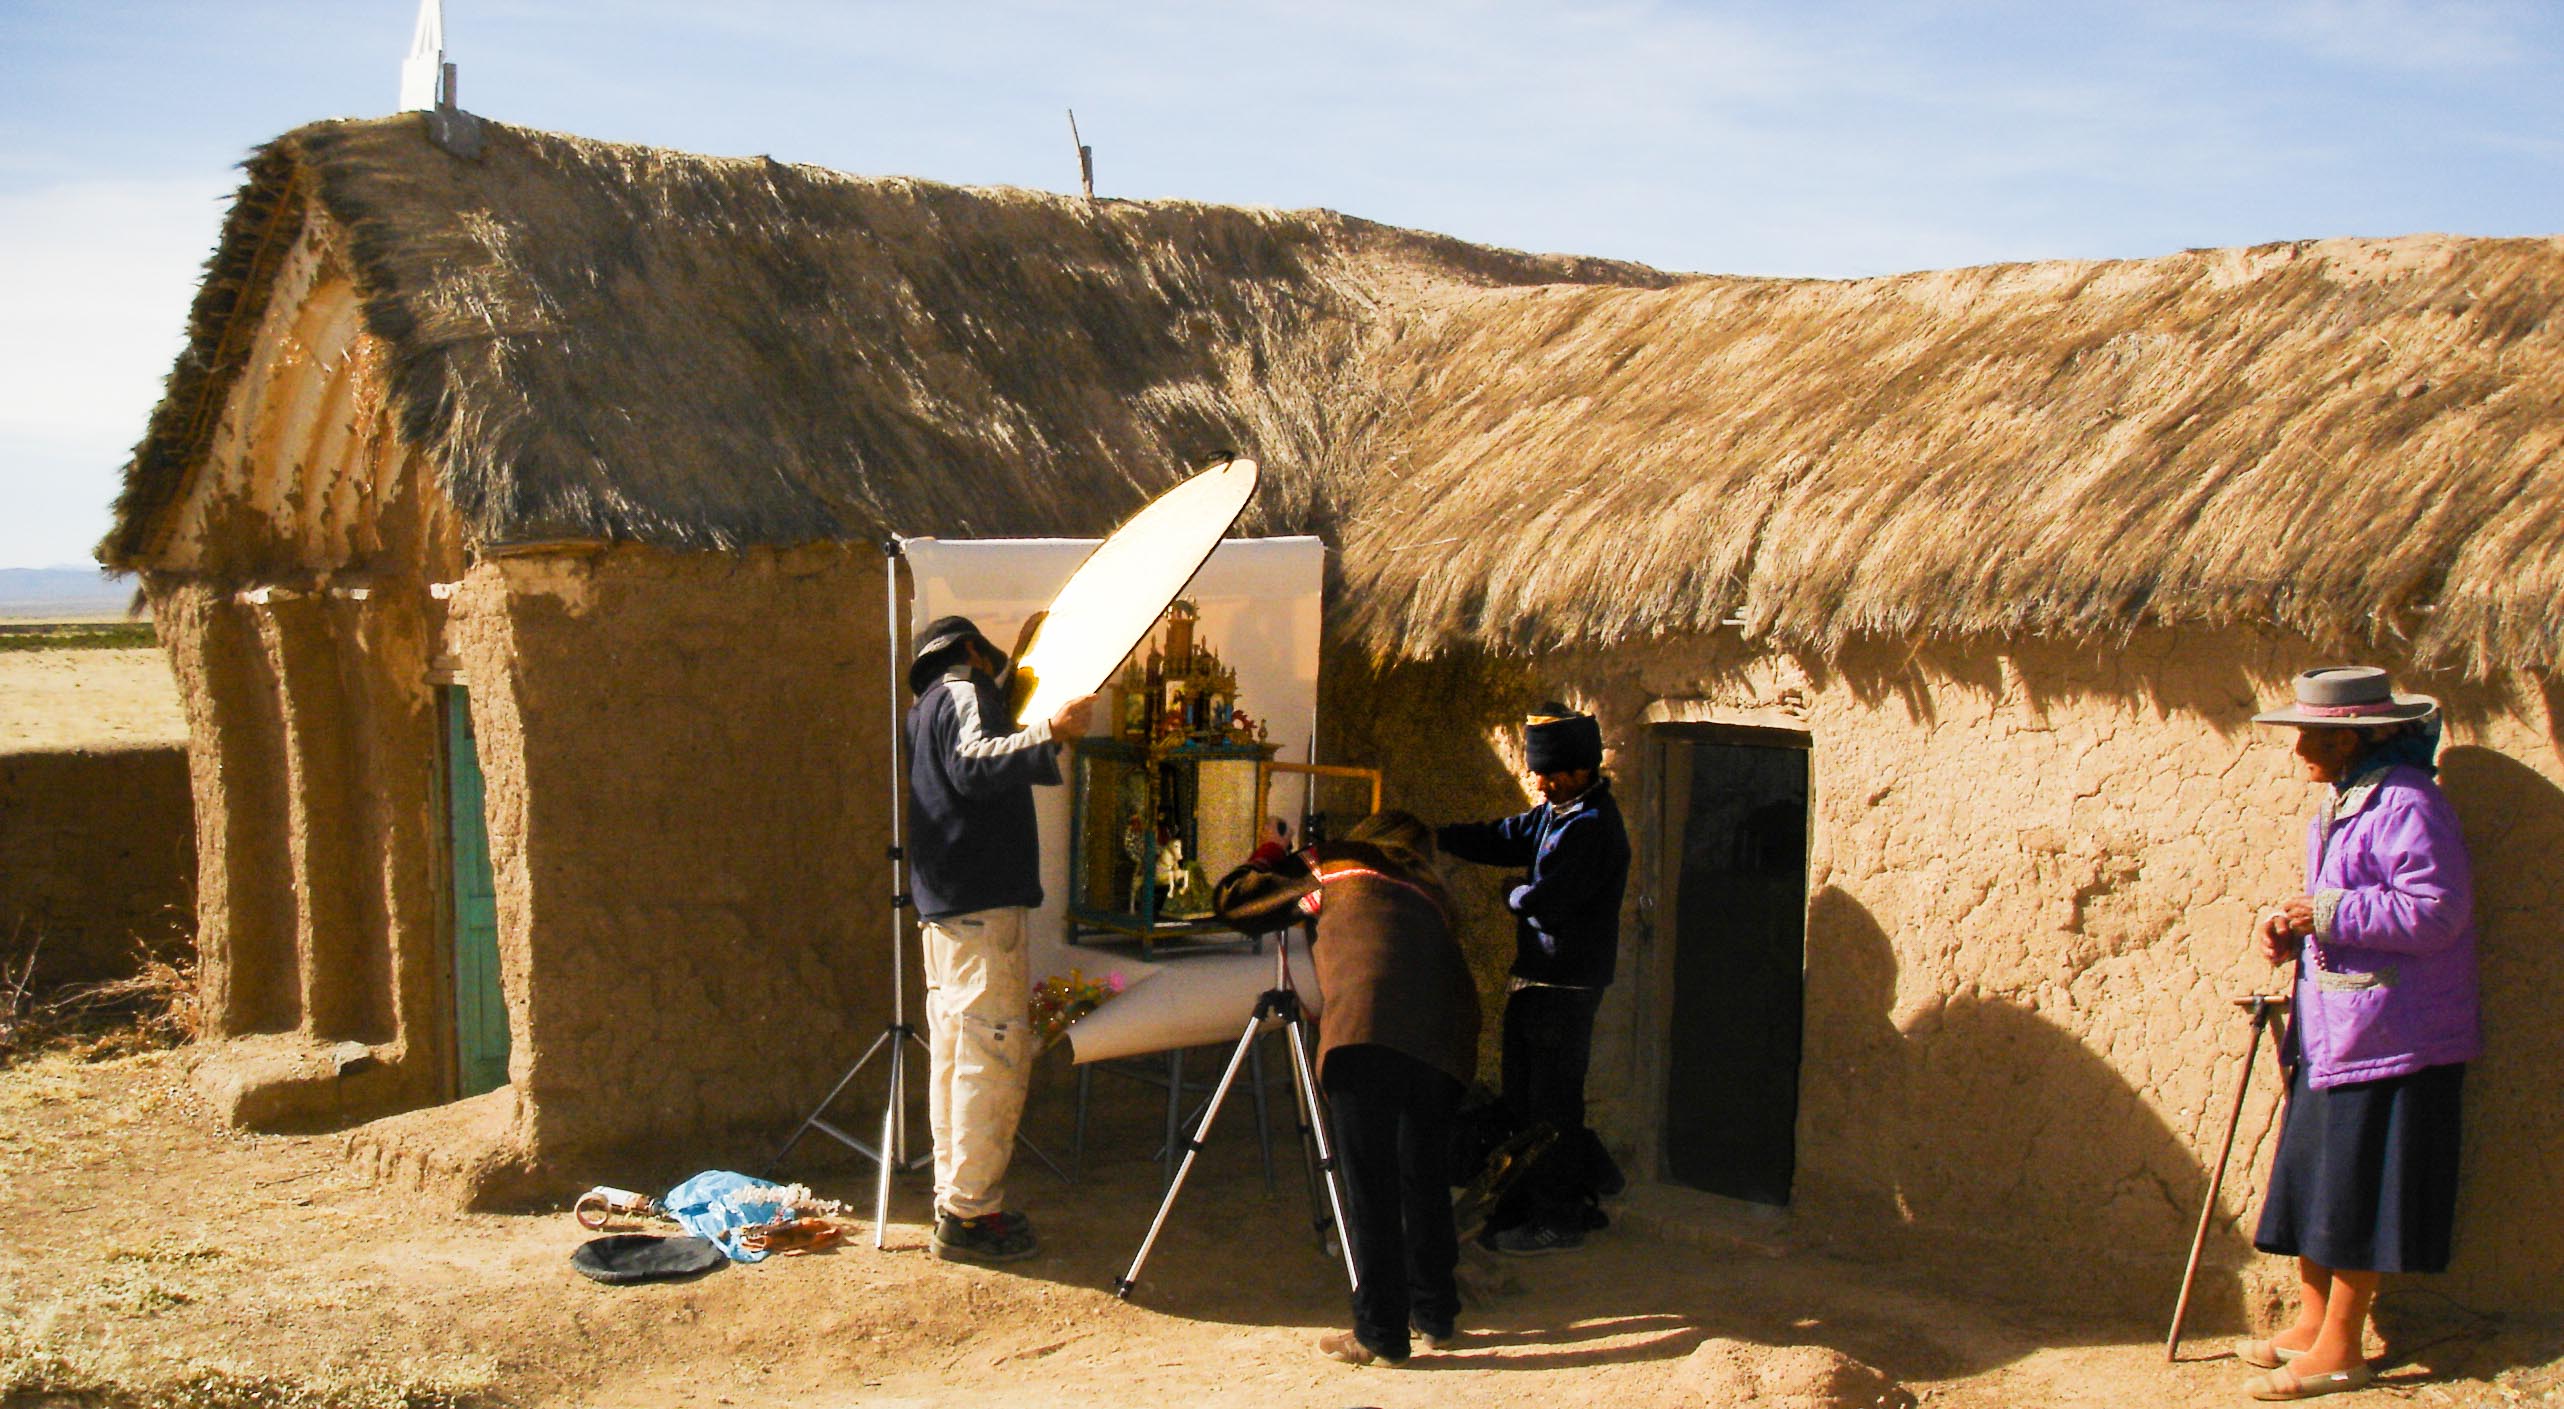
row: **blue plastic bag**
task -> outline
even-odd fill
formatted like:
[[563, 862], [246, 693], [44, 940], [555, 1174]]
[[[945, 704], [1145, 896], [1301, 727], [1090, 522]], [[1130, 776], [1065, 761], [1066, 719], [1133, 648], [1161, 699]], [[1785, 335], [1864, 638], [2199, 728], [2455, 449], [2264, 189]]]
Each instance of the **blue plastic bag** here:
[[785, 1186], [729, 1171], [714, 1170], [697, 1174], [670, 1190], [661, 1202], [670, 1215], [691, 1234], [711, 1241], [733, 1262], [751, 1263], [763, 1260], [768, 1252], [741, 1247], [740, 1234], [746, 1228], [782, 1219], [788, 1212], [781, 1201]]

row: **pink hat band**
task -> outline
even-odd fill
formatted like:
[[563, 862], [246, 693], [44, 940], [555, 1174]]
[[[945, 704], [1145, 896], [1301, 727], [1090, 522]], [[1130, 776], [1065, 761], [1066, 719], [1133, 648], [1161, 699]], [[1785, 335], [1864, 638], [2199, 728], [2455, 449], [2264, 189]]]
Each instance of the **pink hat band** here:
[[2400, 695], [2393, 691], [2385, 671], [2374, 666], [2327, 666], [2307, 670], [2294, 678], [2294, 701], [2288, 706], [2254, 715], [2255, 723], [2299, 726], [2388, 724], [2423, 719], [2436, 713], [2437, 703], [2426, 696]]

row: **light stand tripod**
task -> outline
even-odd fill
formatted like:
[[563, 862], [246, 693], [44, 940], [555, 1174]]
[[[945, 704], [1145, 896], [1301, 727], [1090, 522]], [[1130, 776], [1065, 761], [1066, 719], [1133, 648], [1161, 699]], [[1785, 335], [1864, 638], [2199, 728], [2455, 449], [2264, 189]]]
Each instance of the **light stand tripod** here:
[[[1288, 1037], [1304, 1157], [1310, 1174], [1313, 1223], [1322, 1240], [1330, 1225], [1334, 1228], [1350, 1286], [1358, 1291], [1359, 1281], [1341, 1179], [1309, 1056], [1301, 1006], [1291, 978], [1287, 944], [1276, 935], [1275, 986], [1260, 995], [1223, 1074], [1185, 1143], [1185, 1153], [1129, 1269], [1113, 1283], [1116, 1296], [1127, 1301], [1230, 1089], [1268, 1019], [1279, 1018]], [[1322, 1178], [1327, 1200], [1325, 1207], [1318, 1206], [1316, 1185]]]
[[[901, 547], [894, 537], [881, 543], [885, 559], [886, 637], [890, 661], [889, 718], [889, 814], [892, 840], [885, 855], [891, 870], [893, 892], [889, 911], [893, 1012], [884, 1030], [778, 1150], [771, 1163], [778, 1166], [804, 1135], [814, 1128], [877, 1163], [874, 1247], [884, 1248], [893, 1173], [921, 1169], [932, 1161], [931, 1151], [910, 1157], [906, 1091], [907, 1045], [927, 1046], [905, 1011], [904, 931], [901, 917], [911, 898], [899, 885], [899, 868], [904, 860], [902, 831], [905, 781], [899, 764], [903, 726], [897, 581]], [[888, 1084], [878, 1144], [872, 1144], [823, 1118], [828, 1109], [874, 1058], [886, 1054]]]

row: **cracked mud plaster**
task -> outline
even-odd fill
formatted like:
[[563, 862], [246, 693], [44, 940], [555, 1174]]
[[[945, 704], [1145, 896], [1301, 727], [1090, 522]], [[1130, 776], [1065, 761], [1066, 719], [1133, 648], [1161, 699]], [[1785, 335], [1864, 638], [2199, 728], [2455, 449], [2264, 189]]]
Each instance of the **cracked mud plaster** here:
[[[1437, 817], [1484, 815], [1525, 805], [1499, 738], [1517, 698], [1575, 697], [1598, 713], [1641, 858], [1625, 926], [1623, 978], [1607, 1003], [1592, 1090], [1600, 1122], [1624, 1149], [1652, 1149], [1663, 1045], [1670, 938], [1650, 936], [1642, 903], [1659, 799], [1648, 729], [1657, 722], [1692, 721], [1791, 729], [1809, 736], [1812, 798], [1796, 1213], [1813, 1226], [1903, 1224], [2016, 1245], [2179, 1263], [2206, 1187], [2249, 1028], [2231, 999], [2285, 983], [2253, 953], [2248, 930], [2259, 907], [2299, 889], [2304, 822], [2315, 800], [2279, 732], [2248, 723], [2298, 669], [2333, 657], [2304, 641], [2259, 631], [2149, 631], [2125, 643], [1876, 644], [1822, 662], [1760, 652], [1732, 636], [1545, 657], [1510, 678], [1488, 666], [1393, 665], [1345, 698], [1386, 716], [1349, 732], [1389, 766], [1392, 802]], [[2544, 1272], [2564, 1259], [2564, 1119], [2536, 1053], [2564, 1050], [2564, 1022], [2525, 997], [2564, 984], [2564, 892], [2550, 861], [2564, 842], [2564, 772], [2549, 692], [2519, 678], [2477, 684], [2419, 676], [2390, 660], [2407, 686], [2441, 695], [2450, 713], [2445, 780], [2475, 843], [2490, 1052], [2469, 1077], [2468, 1180], [2451, 1291], [2564, 1302]], [[2279, 1095], [2265, 1042], [2209, 1248], [2212, 1267], [2266, 1274], [2246, 1243]], [[1501, 921], [1462, 886], [1480, 968], [1501, 967]], [[1485, 708], [1451, 690], [1496, 680]], [[1660, 880], [1654, 914], [1671, 915], [1674, 896]]]

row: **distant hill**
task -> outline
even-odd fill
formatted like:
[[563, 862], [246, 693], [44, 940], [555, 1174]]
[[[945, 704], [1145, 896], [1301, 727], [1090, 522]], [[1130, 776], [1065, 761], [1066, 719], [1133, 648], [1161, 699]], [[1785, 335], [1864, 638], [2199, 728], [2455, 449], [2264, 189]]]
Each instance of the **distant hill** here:
[[137, 588], [133, 579], [109, 580], [98, 568], [58, 567], [54, 568], [0, 568], [0, 618], [43, 620], [72, 620], [103, 617], [122, 618]]

